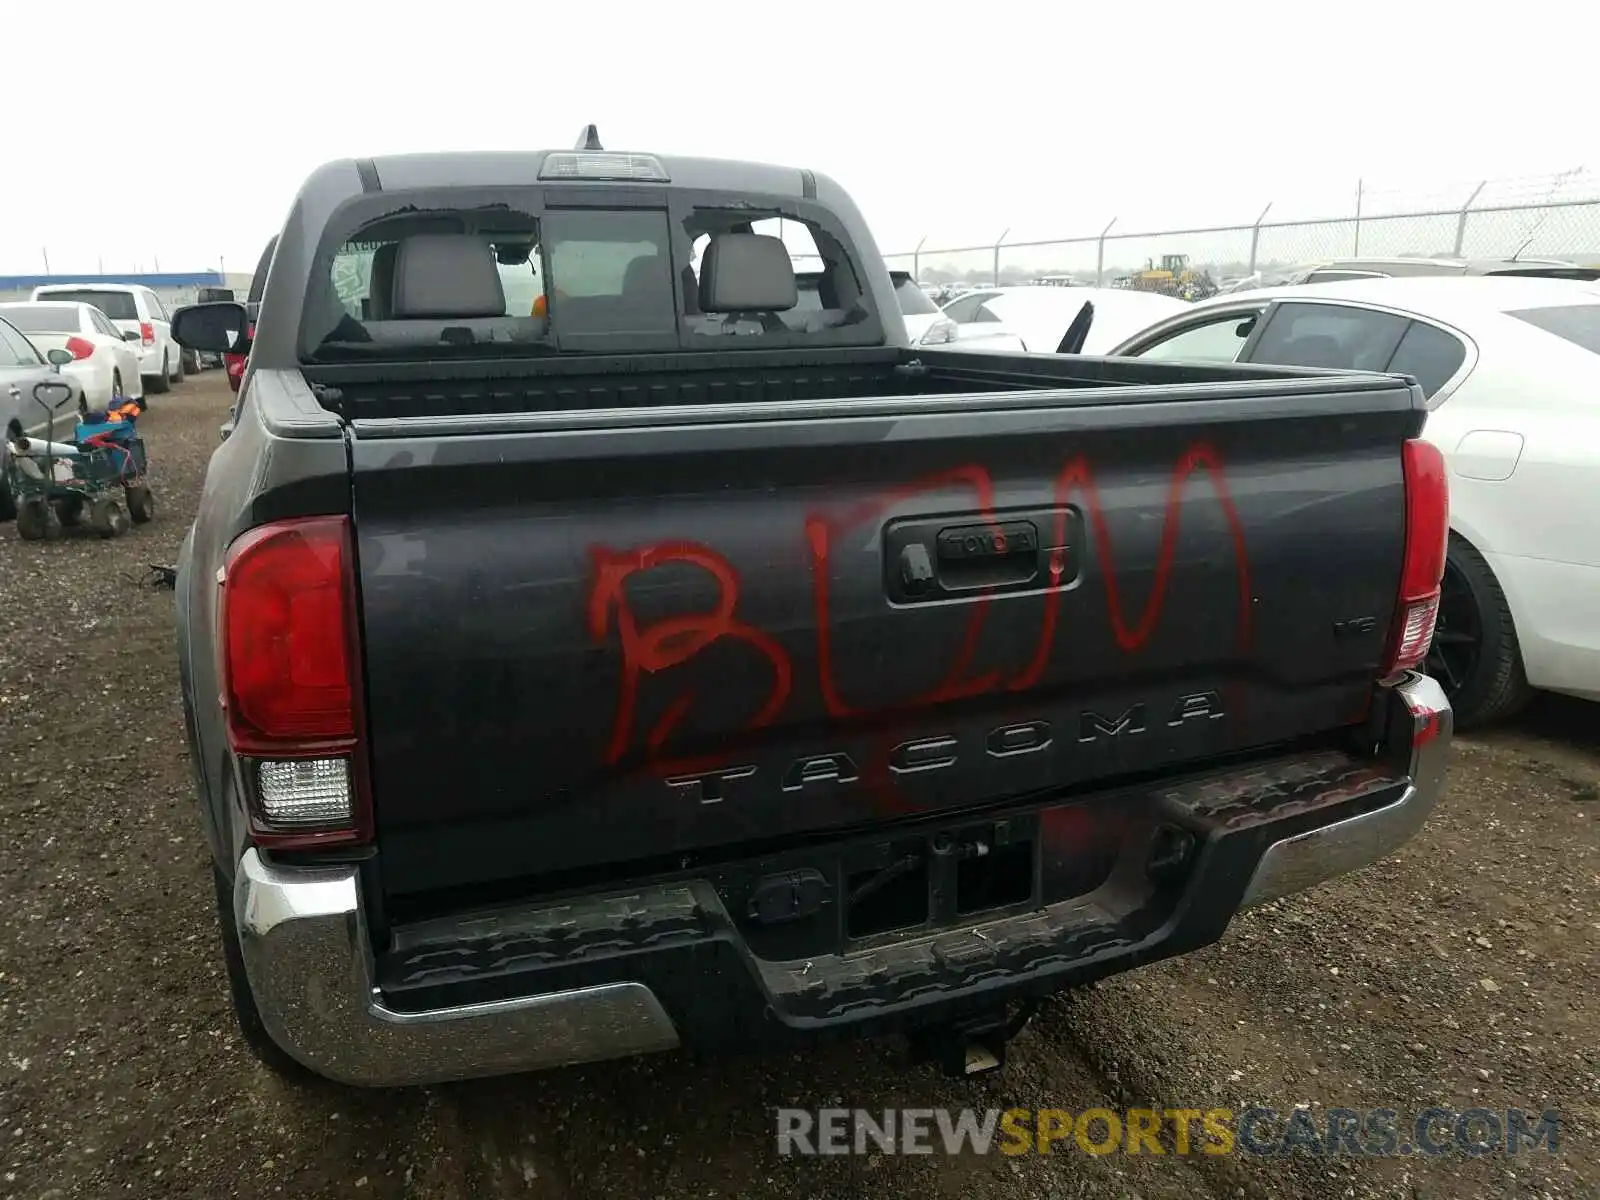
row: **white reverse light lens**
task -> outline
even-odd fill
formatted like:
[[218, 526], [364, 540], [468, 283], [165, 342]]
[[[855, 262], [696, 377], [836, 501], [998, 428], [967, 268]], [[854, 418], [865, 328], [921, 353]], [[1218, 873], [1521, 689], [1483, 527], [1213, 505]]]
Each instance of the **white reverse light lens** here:
[[262, 761], [258, 768], [258, 790], [263, 815], [274, 826], [296, 827], [348, 825], [353, 817], [347, 758], [318, 759]]

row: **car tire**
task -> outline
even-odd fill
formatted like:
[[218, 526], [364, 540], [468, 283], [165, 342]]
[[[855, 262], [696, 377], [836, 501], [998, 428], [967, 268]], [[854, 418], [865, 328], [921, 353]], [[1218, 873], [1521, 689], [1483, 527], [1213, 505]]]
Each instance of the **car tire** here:
[[231, 886], [220, 870], [213, 865], [214, 892], [231, 1002], [242, 1039], [253, 1057], [284, 1079], [294, 1082], [309, 1082], [317, 1079], [313, 1073], [274, 1041], [264, 1024], [250, 987], [242, 956], [234, 910]]
[[169, 381], [174, 384], [180, 383], [184, 381], [187, 375], [187, 369], [185, 361], [184, 352], [180, 350], [176, 362], [176, 368], [173, 374], [169, 376]]
[[1439, 619], [1427, 661], [1428, 672], [1441, 684], [1451, 701], [1455, 728], [1464, 731], [1506, 719], [1522, 709], [1532, 697], [1534, 690], [1527, 681], [1509, 603], [1488, 562], [1465, 538], [1450, 533], [1445, 573], [1442, 583]]
[[171, 382], [168, 373], [170, 366], [170, 359], [164, 354], [162, 369], [158, 375], [144, 378], [144, 390], [146, 394], [164, 394], [170, 390]]

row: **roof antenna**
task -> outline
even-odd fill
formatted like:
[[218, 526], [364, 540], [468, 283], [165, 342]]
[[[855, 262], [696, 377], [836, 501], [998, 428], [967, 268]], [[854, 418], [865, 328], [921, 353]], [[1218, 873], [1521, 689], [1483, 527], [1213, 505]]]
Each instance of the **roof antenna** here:
[[603, 150], [595, 124], [589, 124], [584, 127], [574, 148], [580, 151], [599, 151]]

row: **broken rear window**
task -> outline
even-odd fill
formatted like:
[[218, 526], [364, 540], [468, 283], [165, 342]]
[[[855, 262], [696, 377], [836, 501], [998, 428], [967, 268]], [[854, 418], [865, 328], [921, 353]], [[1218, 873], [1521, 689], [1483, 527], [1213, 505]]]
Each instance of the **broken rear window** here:
[[[764, 212], [747, 203], [724, 208], [670, 201], [657, 208], [563, 207], [553, 188], [534, 213], [518, 213], [501, 204], [468, 210], [414, 209], [369, 222], [335, 251], [327, 274], [308, 297], [303, 338], [309, 361], [443, 358], [754, 347], [764, 345], [869, 344], [882, 336], [845, 247], [815, 223], [781, 212]], [[795, 274], [804, 271], [815, 280], [812, 295], [801, 297]]]

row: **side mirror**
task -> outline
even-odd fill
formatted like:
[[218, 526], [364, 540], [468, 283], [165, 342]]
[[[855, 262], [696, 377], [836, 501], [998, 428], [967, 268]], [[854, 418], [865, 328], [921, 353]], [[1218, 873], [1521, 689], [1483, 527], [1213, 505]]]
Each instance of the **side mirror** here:
[[126, 342], [138, 342], [142, 340], [142, 336], [139, 331], [124, 331], [121, 338]]
[[1235, 329], [1235, 335], [1241, 339], [1247, 339], [1255, 326], [1257, 319], [1256, 317], [1249, 317], [1240, 322]]
[[212, 302], [181, 307], [173, 316], [171, 324], [172, 336], [182, 348], [190, 350], [241, 354], [248, 352], [249, 340], [247, 334], [249, 326], [245, 306], [236, 302]]
[[58, 368], [64, 366], [73, 361], [72, 353], [63, 348], [54, 348], [47, 351], [46, 357], [48, 362]]

